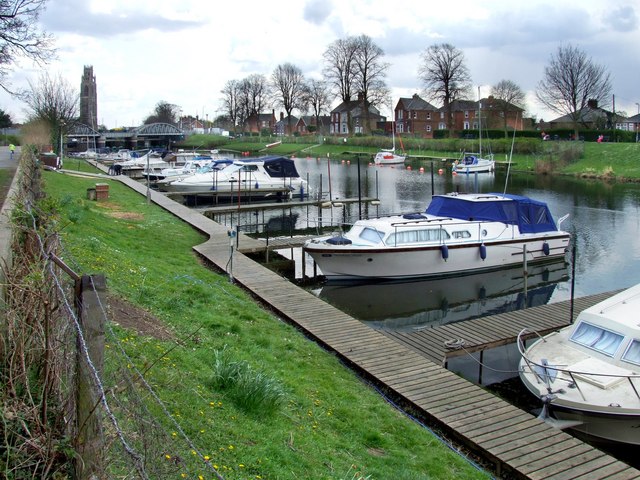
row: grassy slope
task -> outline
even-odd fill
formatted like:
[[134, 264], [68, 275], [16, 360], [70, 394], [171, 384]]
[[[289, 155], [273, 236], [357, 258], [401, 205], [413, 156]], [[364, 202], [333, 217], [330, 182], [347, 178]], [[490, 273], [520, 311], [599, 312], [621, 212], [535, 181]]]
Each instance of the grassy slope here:
[[[640, 143], [606, 143], [584, 142], [584, 155], [556, 173], [576, 175], [612, 176], [635, 180], [640, 179]], [[237, 152], [252, 151], [261, 154], [274, 154], [324, 157], [328, 154], [336, 158], [347, 152], [359, 152], [364, 154], [373, 155], [378, 147], [361, 146], [360, 143], [385, 141], [384, 136], [373, 139], [351, 139], [345, 144], [315, 144], [303, 137], [291, 140], [294, 143], [285, 143], [266, 149], [265, 144], [274, 141], [273, 137], [261, 139], [256, 138], [229, 140], [219, 139], [218, 148]], [[421, 148], [407, 149], [407, 154], [414, 155], [457, 158], [461, 154], [455, 149], [446, 149], [447, 145], [461, 146], [460, 140], [454, 142], [430, 140], [414, 142]], [[517, 148], [512, 159], [514, 171], [535, 172], [535, 162], [541, 155], [517, 153]], [[505, 161], [509, 157], [504, 153], [498, 153], [495, 157], [497, 161]], [[503, 142], [502, 150], [510, 152], [510, 142]], [[558, 142], [546, 142], [542, 147], [552, 146]], [[521, 141], [524, 146], [530, 144], [531, 139]]]
[[[247, 294], [228, 282], [226, 276], [202, 267], [190, 248], [204, 240], [197, 232], [115, 181], [110, 181], [110, 199], [106, 203], [86, 201], [86, 189], [95, 185], [95, 180], [44, 172], [47, 193], [60, 201], [65, 260], [79, 273], [105, 273], [110, 290], [146, 308], [165, 322], [180, 340], [177, 344], [150, 338], [116, 327], [117, 338], [107, 340], [122, 345], [140, 370], [153, 364], [145, 376], [201, 453], [208, 455], [225, 478], [297, 479], [302, 478], [333, 479], [467, 479], [487, 477], [426, 430], [395, 410], [340, 362], [256, 304]], [[273, 415], [246, 414], [223, 392], [210, 387], [215, 351], [225, 349], [237, 360], [246, 362], [278, 383], [287, 392], [285, 405]], [[213, 477], [175, 432], [160, 440], [168, 458], [180, 457], [185, 463], [176, 468], [176, 474], [199, 472], [206, 478]], [[105, 374], [107, 386], [116, 381], [118, 372], [131, 367], [110, 353]], [[155, 409], [156, 419], [172, 431], [168, 421]]]

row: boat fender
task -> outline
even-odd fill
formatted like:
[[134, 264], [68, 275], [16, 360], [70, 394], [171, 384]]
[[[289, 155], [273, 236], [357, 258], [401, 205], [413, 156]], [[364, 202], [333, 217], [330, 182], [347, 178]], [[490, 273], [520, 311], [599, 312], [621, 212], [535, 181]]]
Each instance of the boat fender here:
[[255, 184], [255, 189], [259, 189], [259, 184], [257, 181]]
[[486, 259], [487, 253], [486, 246], [485, 244], [481, 244], [479, 248], [480, 252], [480, 256], [483, 261]]
[[542, 246], [542, 249], [545, 255], [548, 256], [550, 253], [550, 247], [548, 243], [548, 242], [545, 241]]
[[446, 261], [447, 260], [449, 256], [449, 253], [448, 246], [444, 244], [440, 246], [442, 258]]

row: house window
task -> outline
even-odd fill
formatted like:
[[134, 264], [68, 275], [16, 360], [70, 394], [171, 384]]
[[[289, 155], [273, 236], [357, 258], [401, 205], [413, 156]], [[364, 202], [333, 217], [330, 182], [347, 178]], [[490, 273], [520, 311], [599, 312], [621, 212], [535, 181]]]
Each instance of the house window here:
[[398, 120], [402, 120], [403, 118], [403, 110], [399, 110], [401, 111], [397, 111], [397, 118]]
[[431, 112], [427, 112], [426, 117], [427, 120], [430, 120], [431, 118]]
[[440, 122], [438, 126], [439, 129], [442, 130], [446, 129], [446, 124], [444, 122]]
[[470, 126], [469, 122], [465, 121], [463, 127], [464, 130], [469, 130], [469, 126]]
[[431, 124], [427, 124], [429, 125], [426, 125], [426, 130], [427, 132], [431, 132], [432, 130]]
[[464, 118], [469, 118], [469, 113], [470, 112], [466, 111], [464, 113]]
[[397, 123], [397, 132], [399, 133], [403, 133], [404, 131], [404, 125], [403, 123], [399, 123], [398, 125]]
[[413, 111], [413, 119], [417, 119], [417, 112], [415, 111]]
[[445, 115], [444, 116], [444, 112], [440, 112], [440, 118], [443, 119]]

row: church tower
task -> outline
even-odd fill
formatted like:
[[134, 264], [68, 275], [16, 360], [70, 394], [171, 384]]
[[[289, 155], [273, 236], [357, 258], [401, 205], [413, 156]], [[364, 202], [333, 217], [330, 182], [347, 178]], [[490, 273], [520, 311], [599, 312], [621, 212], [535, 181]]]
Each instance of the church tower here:
[[97, 130], [98, 126], [97, 119], [97, 91], [96, 82], [92, 66], [85, 66], [81, 82], [80, 97], [80, 122], [92, 128]]

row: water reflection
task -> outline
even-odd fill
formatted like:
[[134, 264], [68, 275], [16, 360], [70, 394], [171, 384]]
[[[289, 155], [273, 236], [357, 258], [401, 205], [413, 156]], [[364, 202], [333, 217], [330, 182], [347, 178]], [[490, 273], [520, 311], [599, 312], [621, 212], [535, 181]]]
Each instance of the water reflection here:
[[436, 326], [545, 304], [549, 302], [558, 283], [568, 280], [569, 274], [567, 264], [562, 260], [556, 262], [532, 266], [528, 265], [528, 275], [524, 276], [524, 269], [520, 267], [456, 277], [406, 282], [394, 282], [327, 284], [314, 291], [319, 297], [365, 323], [373, 328], [398, 331], [413, 331]]

